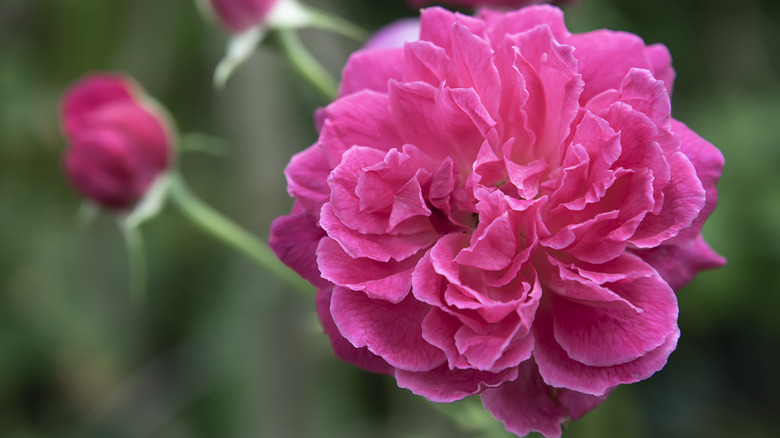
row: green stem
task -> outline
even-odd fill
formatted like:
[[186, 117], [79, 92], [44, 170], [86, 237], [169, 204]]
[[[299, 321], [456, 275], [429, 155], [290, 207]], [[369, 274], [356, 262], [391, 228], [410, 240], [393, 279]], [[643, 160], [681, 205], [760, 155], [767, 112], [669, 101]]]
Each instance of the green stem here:
[[342, 18], [319, 10], [308, 6], [303, 6], [309, 16], [310, 26], [313, 27], [331, 31], [352, 39], [359, 42], [363, 42], [368, 38], [369, 34], [365, 30]]
[[261, 241], [204, 203], [190, 192], [180, 175], [173, 173], [170, 177], [169, 193], [171, 198], [179, 208], [181, 212], [207, 233], [232, 248], [242, 253], [268, 271], [284, 281], [289, 285], [300, 291], [310, 294], [314, 291], [309, 283], [300, 278], [297, 274], [281, 263], [265, 242]]
[[293, 30], [280, 28], [276, 31], [282, 52], [292, 65], [294, 69], [324, 97], [331, 102], [336, 98], [338, 89], [336, 82], [333, 78], [315, 58], [309, 53]]
[[138, 303], [142, 302], [145, 298], [146, 294], [146, 270], [143, 239], [139, 229], [136, 227], [128, 224], [127, 221], [120, 219], [119, 224], [125, 243], [127, 251], [130, 270], [130, 289], [131, 299]]

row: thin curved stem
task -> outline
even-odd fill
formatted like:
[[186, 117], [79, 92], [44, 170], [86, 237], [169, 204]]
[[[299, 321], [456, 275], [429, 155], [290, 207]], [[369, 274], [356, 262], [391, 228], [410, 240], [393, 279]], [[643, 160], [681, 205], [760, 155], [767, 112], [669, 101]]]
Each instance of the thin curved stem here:
[[139, 303], [146, 299], [146, 266], [143, 239], [139, 229], [129, 224], [124, 220], [119, 220], [119, 227], [121, 229], [127, 251], [130, 270], [130, 296], [133, 301]]
[[324, 97], [330, 101], [335, 99], [338, 91], [338, 87], [336, 82], [328, 71], [309, 53], [296, 34], [294, 30], [279, 28], [276, 32], [282, 54], [286, 57], [298, 74], [317, 90]]
[[181, 176], [173, 173], [170, 177], [169, 194], [182, 213], [205, 232], [248, 257], [269, 272], [273, 274], [294, 288], [308, 294], [313, 294], [313, 287], [283, 264], [279, 260], [266, 244], [203, 202], [190, 192]]

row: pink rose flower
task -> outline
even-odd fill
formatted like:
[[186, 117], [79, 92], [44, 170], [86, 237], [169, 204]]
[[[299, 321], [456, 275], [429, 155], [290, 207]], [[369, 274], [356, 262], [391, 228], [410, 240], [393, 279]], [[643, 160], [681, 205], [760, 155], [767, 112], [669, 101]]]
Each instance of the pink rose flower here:
[[225, 27], [234, 33], [239, 33], [249, 28], [264, 22], [266, 17], [278, 0], [208, 0], [208, 3]]
[[522, 437], [534, 429], [549, 437], [561, 436], [561, 423], [594, 409], [615, 386], [645, 379], [662, 368], [679, 340], [677, 290], [699, 271], [725, 263], [704, 241], [700, 229], [717, 202], [716, 186], [724, 163], [720, 151], [670, 116], [670, 96], [674, 75], [668, 50], [662, 45], [647, 45], [633, 34], [603, 30], [573, 35], [566, 29], [561, 10], [550, 6], [534, 6], [507, 13], [484, 10], [475, 18], [436, 8], [422, 10], [420, 40], [401, 47], [363, 50], [353, 54], [344, 69], [340, 97], [316, 115], [320, 133], [317, 143], [293, 157], [285, 172], [290, 193], [296, 200], [291, 214], [272, 223], [271, 245], [281, 259], [318, 288], [317, 310], [337, 356], [372, 371], [392, 374], [399, 385], [438, 403], [480, 393], [484, 406], [512, 432]]
[[111, 73], [89, 74], [75, 83], [65, 93], [62, 101], [61, 116], [64, 133], [70, 145], [64, 156], [64, 168], [67, 177], [79, 192], [106, 208], [117, 210], [128, 209], [145, 194], [155, 179], [165, 171], [171, 159], [172, 140], [171, 129], [165, 117], [150, 103], [144, 98], [140, 89], [131, 79], [121, 74]]

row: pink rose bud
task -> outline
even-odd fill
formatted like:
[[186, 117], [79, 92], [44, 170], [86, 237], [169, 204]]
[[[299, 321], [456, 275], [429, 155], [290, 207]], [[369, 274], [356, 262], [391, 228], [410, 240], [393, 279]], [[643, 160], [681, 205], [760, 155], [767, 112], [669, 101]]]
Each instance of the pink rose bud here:
[[170, 161], [172, 140], [170, 127], [164, 116], [144, 99], [140, 89], [130, 78], [116, 73], [89, 74], [75, 83], [67, 90], [62, 100], [61, 115], [64, 132], [70, 146], [65, 155], [64, 166], [67, 177], [80, 193], [104, 207], [115, 210], [124, 210], [129, 208], [145, 194], [154, 180], [164, 172]]
[[278, 0], [208, 0], [209, 4], [225, 27], [234, 33], [239, 33], [253, 26], [263, 23], [267, 15]]

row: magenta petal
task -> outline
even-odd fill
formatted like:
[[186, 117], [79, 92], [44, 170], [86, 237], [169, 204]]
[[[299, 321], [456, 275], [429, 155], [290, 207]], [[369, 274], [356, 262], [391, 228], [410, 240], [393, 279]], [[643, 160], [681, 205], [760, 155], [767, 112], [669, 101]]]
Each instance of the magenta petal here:
[[284, 172], [288, 183], [288, 193], [293, 196], [308, 214], [318, 218], [323, 204], [327, 202], [330, 196], [330, 192], [327, 182], [327, 176], [332, 171], [321, 148], [314, 145], [294, 155], [291, 159]]
[[546, 438], [561, 437], [561, 424], [569, 419], [578, 418], [594, 408], [604, 400], [607, 396], [594, 396], [551, 387], [544, 383], [533, 360], [529, 359], [520, 365], [517, 379], [506, 382], [495, 388], [488, 389], [481, 394], [483, 406], [505, 425], [507, 431], [522, 437], [533, 431], [541, 432]]
[[387, 92], [388, 83], [389, 79], [401, 79], [404, 55], [404, 51], [400, 46], [391, 48], [377, 48], [370, 50], [363, 50], [355, 52], [351, 55], [344, 68], [342, 75], [342, 80], [339, 91], [339, 96], [344, 96], [362, 90], [371, 90], [379, 92]]
[[710, 143], [699, 136], [682, 123], [676, 120], [672, 120], [671, 125], [675, 133], [680, 135], [680, 149], [688, 158], [694, 166], [696, 174], [704, 189], [706, 198], [704, 206], [689, 228], [680, 232], [680, 234], [671, 241], [675, 243], [689, 242], [698, 236], [705, 221], [712, 213], [716, 207], [718, 199], [718, 195], [716, 186], [721, 176], [724, 165], [724, 158], [721, 152]]
[[472, 370], [449, 369], [445, 364], [435, 369], [425, 372], [414, 372], [401, 369], [396, 370], [395, 375], [398, 386], [410, 390], [414, 393], [423, 396], [431, 401], [449, 403], [483, 391], [488, 388], [495, 387], [506, 381], [514, 379], [517, 375], [517, 368], [511, 368], [495, 373]]
[[361, 348], [356, 348], [340, 334], [334, 322], [330, 312], [330, 307], [332, 292], [332, 287], [324, 287], [318, 289], [316, 297], [316, 309], [322, 323], [324, 331], [329, 337], [336, 356], [341, 359], [356, 365], [371, 372], [387, 374], [393, 374], [393, 368], [386, 361], [370, 352], [365, 347]]
[[430, 307], [409, 297], [397, 304], [381, 300], [372, 300], [362, 293], [335, 286], [331, 302], [331, 312], [333, 319], [341, 334], [356, 348], [366, 347], [374, 354], [381, 357], [397, 369], [419, 372], [432, 370], [447, 361], [442, 351], [426, 342], [422, 336], [421, 324]]
[[344, 250], [350, 257], [357, 258], [366, 257], [377, 261], [386, 262], [392, 259], [398, 261], [404, 260], [433, 244], [436, 239], [436, 233], [432, 231], [426, 231], [405, 235], [383, 234], [362, 234], [348, 228], [336, 217], [330, 203], [326, 203], [321, 210], [320, 225], [328, 234], [332, 238], [339, 243]]
[[645, 45], [641, 38], [629, 33], [601, 30], [573, 35], [568, 42], [576, 48], [576, 55], [579, 62], [578, 67], [583, 76], [586, 85], [579, 101], [584, 105], [593, 97], [604, 91], [611, 89], [619, 89], [623, 79], [632, 68], [652, 69], [650, 61], [645, 53]]
[[331, 237], [320, 240], [316, 252], [319, 268], [323, 278], [333, 283], [353, 290], [365, 292], [368, 297], [397, 303], [405, 298], [411, 287], [411, 274], [416, 262], [415, 258], [408, 259], [403, 262], [379, 262], [365, 258], [351, 258]]
[[326, 234], [317, 224], [316, 220], [311, 214], [299, 213], [280, 217], [274, 220], [270, 230], [269, 245], [280, 260], [301, 276], [317, 287], [323, 287], [328, 283], [321, 278], [319, 269], [316, 263], [315, 252], [320, 241]]
[[653, 75], [657, 78], [662, 80], [670, 96], [673, 90], [673, 86], [676, 74], [672, 66], [672, 60], [668, 48], [662, 44], [654, 44], [646, 47], [646, 53], [652, 66]]
[[655, 247], [665, 240], [677, 236], [681, 230], [688, 229], [705, 204], [705, 191], [695, 173], [695, 169], [689, 160], [681, 151], [669, 157], [669, 161], [672, 178], [664, 191], [664, 203], [663, 208], [659, 214], [646, 216], [634, 235], [631, 239], [632, 243], [641, 248]]
[[[557, 296], [553, 298], [552, 305], [555, 339], [571, 359], [590, 366], [601, 367], [626, 363], [641, 357], [663, 344], [669, 335], [677, 330], [677, 301], [673, 291], [657, 273], [650, 277], [641, 277], [627, 283], [608, 283], [604, 286], [632, 304], [635, 308], [607, 308], [579, 303]], [[622, 257], [636, 257], [626, 255]]]
[[700, 235], [692, 244], [684, 245], [662, 245], [652, 249], [636, 251], [639, 256], [655, 268], [664, 279], [674, 290], [678, 290], [690, 282], [699, 271], [721, 267], [726, 264], [726, 260], [712, 249]]
[[442, 83], [447, 67], [451, 60], [444, 49], [433, 44], [427, 41], [418, 41], [409, 43], [404, 46], [404, 57], [403, 82], [424, 82], [432, 86], [437, 87]]
[[613, 387], [619, 384], [633, 383], [648, 378], [663, 367], [672, 351], [676, 348], [679, 332], [677, 328], [668, 336], [660, 346], [635, 360], [626, 363], [610, 366], [599, 367], [586, 365], [570, 358], [566, 352], [557, 342], [553, 335], [552, 318], [540, 312], [535, 322], [534, 331], [537, 342], [534, 351], [534, 357], [539, 367], [540, 374], [548, 385], [564, 388], [583, 393], [595, 395], [603, 395]]

